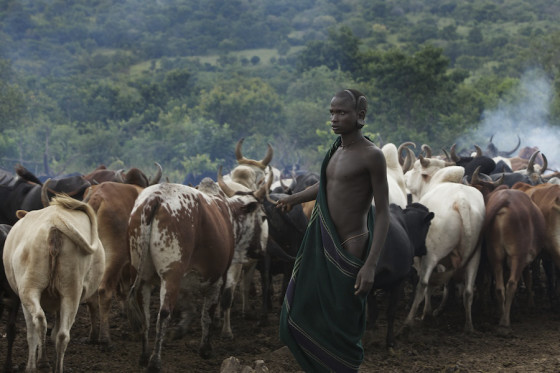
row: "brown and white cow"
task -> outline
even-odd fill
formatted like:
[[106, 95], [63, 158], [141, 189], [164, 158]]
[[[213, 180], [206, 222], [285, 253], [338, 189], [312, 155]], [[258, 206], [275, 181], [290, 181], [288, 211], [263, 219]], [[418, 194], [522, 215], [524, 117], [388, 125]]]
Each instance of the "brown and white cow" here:
[[[194, 301], [186, 294], [181, 294], [182, 290], [188, 293], [189, 289], [182, 289], [181, 282], [194, 277], [203, 285], [205, 295], [201, 313], [202, 333], [199, 353], [203, 358], [211, 355], [210, 333], [214, 314], [228, 269], [237, 250], [243, 251], [250, 247], [256, 247], [251, 241], [260, 240], [260, 232], [256, 229], [255, 220], [266, 218], [261, 204], [269, 185], [264, 185], [255, 192], [235, 192], [225, 184], [219, 174], [218, 181], [221, 189], [209, 178], [203, 180], [196, 189], [184, 185], [164, 183], [146, 188], [137, 199], [130, 218], [128, 231], [132, 265], [138, 272], [129, 295], [129, 315], [133, 328], [143, 332], [140, 365], [147, 365], [150, 371], [161, 371], [161, 352], [163, 341], [171, 315], [180, 297], [189, 303]], [[157, 320], [156, 337], [152, 354], [148, 359], [148, 332], [150, 320], [149, 305], [152, 284], [160, 283], [160, 306]]]
[[6, 240], [3, 256], [6, 276], [12, 288], [20, 298], [26, 322], [29, 353], [26, 371], [33, 372], [49, 364], [44, 350], [47, 327], [46, 312], [56, 315], [51, 335], [57, 352], [55, 373], [63, 372], [63, 361], [65, 352], [70, 339], [70, 330], [74, 322], [80, 303], [93, 295], [97, 289], [103, 275], [105, 256], [102, 244], [98, 237], [96, 215], [89, 205], [67, 196], [55, 196], [48, 207], [30, 212], [18, 211], [19, 220], [12, 228]]
[[128, 293], [132, 280], [131, 276], [130, 255], [127, 239], [127, 230], [129, 217], [137, 197], [144, 188], [134, 184], [126, 184], [108, 181], [92, 186], [84, 200], [93, 208], [97, 215], [99, 237], [103, 245], [106, 257], [104, 274], [98, 289], [98, 297], [93, 297], [88, 304], [91, 322], [89, 341], [109, 347], [111, 343], [109, 324], [109, 316], [111, 303], [114, 296], [119, 295], [123, 300]]

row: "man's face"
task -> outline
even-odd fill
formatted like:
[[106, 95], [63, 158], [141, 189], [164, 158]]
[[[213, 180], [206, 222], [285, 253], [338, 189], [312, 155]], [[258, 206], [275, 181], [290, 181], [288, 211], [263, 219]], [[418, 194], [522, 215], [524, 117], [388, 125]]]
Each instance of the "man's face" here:
[[357, 129], [356, 125], [358, 118], [358, 114], [353, 105], [351, 98], [339, 97], [335, 96], [331, 101], [330, 108], [331, 122], [331, 126], [334, 133], [340, 135], [348, 133]]

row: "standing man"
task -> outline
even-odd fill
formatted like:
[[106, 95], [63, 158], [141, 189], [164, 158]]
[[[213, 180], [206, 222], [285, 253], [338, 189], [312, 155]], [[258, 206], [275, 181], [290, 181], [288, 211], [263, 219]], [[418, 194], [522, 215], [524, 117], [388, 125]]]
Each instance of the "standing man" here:
[[297, 255], [292, 275], [283, 304], [280, 322], [280, 338], [290, 349], [298, 362], [306, 372], [357, 372], [363, 360], [363, 348], [361, 343], [366, 321], [366, 298], [372, 288], [377, 264], [386, 236], [389, 222], [388, 205], [388, 191], [385, 159], [381, 150], [362, 134], [367, 108], [367, 98], [357, 90], [347, 89], [337, 93], [331, 100], [330, 111], [333, 132], [339, 136], [335, 141], [322, 164], [320, 182], [305, 190], [279, 200], [276, 207], [289, 211], [293, 205], [316, 199], [316, 204], [303, 241]]

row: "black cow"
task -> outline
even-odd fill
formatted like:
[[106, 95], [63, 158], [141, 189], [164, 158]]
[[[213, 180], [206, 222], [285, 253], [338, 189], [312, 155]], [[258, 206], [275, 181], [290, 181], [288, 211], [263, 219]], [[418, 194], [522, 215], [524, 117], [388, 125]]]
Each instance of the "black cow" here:
[[[9, 311], [7, 326], [7, 349], [3, 372], [13, 372], [12, 361], [12, 350], [16, 332], [16, 324], [18, 312], [21, 306], [20, 298], [15, 294], [6, 278], [3, 263], [0, 267], [0, 319], [2, 316], [4, 307], [8, 307]], [[0, 258], [2, 258], [5, 240], [8, 234], [11, 229], [11, 225], [4, 224], [0, 224]]]
[[[10, 175], [3, 177], [0, 186], [0, 224], [7, 224], [12, 225], [16, 223], [17, 219], [15, 213], [20, 209], [28, 211], [42, 209], [44, 206], [41, 199], [41, 190], [42, 184], [40, 180], [22, 166], [16, 166], [16, 175]], [[50, 199], [56, 193], [64, 193], [79, 200], [83, 199], [84, 192], [92, 185], [81, 176], [72, 176], [59, 179], [51, 180], [48, 185], [48, 194]]]
[[411, 273], [414, 257], [420, 257], [426, 254], [425, 241], [434, 213], [429, 211], [425, 206], [419, 203], [412, 203], [404, 209], [395, 204], [390, 204], [390, 222], [385, 244], [377, 265], [374, 281], [373, 288], [368, 297], [368, 316], [370, 326], [374, 324], [378, 316], [377, 301], [375, 295], [375, 290], [380, 289], [389, 292], [389, 303], [387, 307], [387, 325], [386, 345], [388, 349], [394, 347], [394, 322], [397, 306], [402, 294], [405, 281]]
[[[301, 205], [296, 205], [288, 212], [284, 212], [276, 208], [276, 204], [266, 199], [263, 203], [267, 216], [269, 231], [269, 237], [266, 252], [263, 258], [258, 262], [257, 267], [261, 274], [263, 304], [261, 318], [261, 324], [267, 323], [267, 315], [271, 302], [271, 279], [273, 275], [282, 274], [283, 278], [281, 292], [281, 299], [283, 299], [292, 271], [296, 255], [306, 230], [308, 220], [304, 213]], [[270, 200], [275, 201], [287, 195], [286, 194], [276, 193], [270, 194]]]
[[516, 182], [521, 182], [532, 185], [542, 184], [547, 181], [541, 177], [546, 170], [548, 164], [546, 156], [542, 154], [544, 166], [540, 170], [536, 170], [534, 166], [535, 160], [540, 151], [535, 151], [531, 157], [528, 162], [527, 169], [511, 172], [493, 173], [489, 175], [492, 180], [496, 181], [503, 178], [503, 184], [504, 184], [511, 188]]

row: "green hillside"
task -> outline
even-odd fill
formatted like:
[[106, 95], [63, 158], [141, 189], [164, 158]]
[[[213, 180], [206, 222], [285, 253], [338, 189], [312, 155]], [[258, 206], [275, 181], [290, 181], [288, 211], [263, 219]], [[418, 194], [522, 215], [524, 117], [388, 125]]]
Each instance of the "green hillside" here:
[[[360, 89], [370, 98], [366, 132], [379, 143], [411, 141], [430, 144], [435, 150], [459, 142], [466, 151], [476, 143], [484, 147], [489, 131], [499, 131], [495, 124], [488, 124], [489, 113], [510, 106], [521, 107], [521, 101], [536, 96], [523, 90], [528, 84], [544, 83], [547, 93], [530, 107], [544, 107], [537, 113], [507, 113], [526, 143], [533, 140], [520, 124], [544, 125], [556, 132], [559, 123], [560, 103], [554, 89], [559, 83], [560, 5], [549, 1], [503, 0], [499, 1], [321, 0], [235, 0], [223, 1], [161, 0], [154, 2], [133, 0], [59, 1], [6, 0], [0, 6], [0, 166], [11, 170], [18, 161], [39, 175], [89, 171], [97, 166], [153, 168], [154, 160], [162, 164], [169, 180], [181, 182], [188, 175], [214, 174], [218, 165], [234, 166], [233, 145], [242, 136], [247, 157], [261, 158], [269, 142], [275, 149], [273, 164], [280, 168], [299, 167], [316, 170], [326, 147], [333, 140], [328, 124], [328, 103], [334, 91], [351, 86]], [[515, 141], [515, 132], [500, 140], [506, 145]]]

